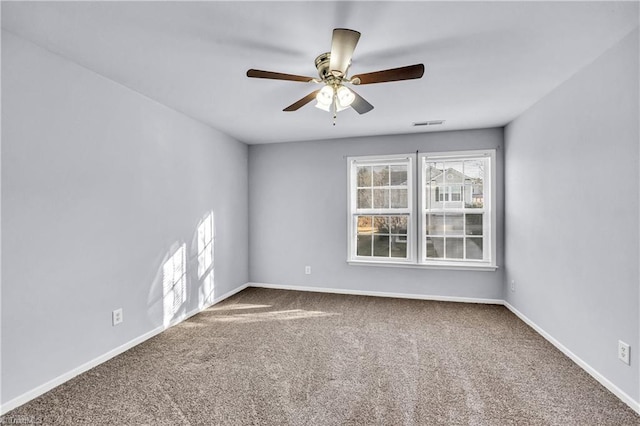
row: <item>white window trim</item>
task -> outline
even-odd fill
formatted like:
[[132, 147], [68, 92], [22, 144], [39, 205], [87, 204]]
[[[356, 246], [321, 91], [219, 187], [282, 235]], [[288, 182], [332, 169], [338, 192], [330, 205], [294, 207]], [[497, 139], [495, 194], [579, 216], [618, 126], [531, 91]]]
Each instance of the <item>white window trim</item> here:
[[[398, 154], [396, 155], [347, 157], [347, 175], [349, 176], [347, 192], [348, 214], [347, 222], [348, 236], [347, 258], [349, 263], [374, 264], [411, 265], [415, 264], [417, 257], [417, 245], [415, 241], [416, 230], [415, 205], [414, 195], [415, 191], [415, 154]], [[379, 260], [368, 257], [358, 257], [356, 253], [355, 238], [357, 228], [356, 219], [357, 191], [351, 191], [357, 181], [356, 168], [353, 164], [364, 165], [392, 165], [395, 160], [399, 164], [408, 163], [407, 183], [408, 201], [408, 207], [400, 212], [400, 209], [367, 209], [359, 213], [363, 215], [383, 215], [408, 214], [409, 218], [407, 224], [407, 258], [383, 258]]]
[[[349, 177], [347, 190], [348, 204], [348, 240], [347, 263], [351, 265], [451, 270], [494, 271], [498, 269], [497, 262], [497, 215], [496, 202], [497, 180], [496, 149], [482, 150], [456, 151], [443, 152], [347, 157], [347, 173]], [[491, 227], [488, 233], [489, 237], [485, 239], [489, 246], [490, 260], [424, 260], [424, 244], [427, 238], [421, 238], [424, 234], [424, 221], [421, 217], [423, 210], [422, 184], [423, 180], [423, 159], [444, 161], [449, 160], [459, 160], [463, 157], [476, 158], [481, 156], [490, 157], [490, 171], [484, 179], [484, 185], [490, 189], [489, 201], [485, 199], [485, 211], [489, 214]], [[409, 173], [412, 179], [408, 179], [410, 217], [407, 230], [408, 246], [408, 258], [398, 260], [383, 258], [379, 260], [368, 258], [358, 258], [355, 254], [355, 225], [354, 221], [357, 192], [352, 190], [356, 178], [353, 163], [364, 164], [368, 162], [373, 164], [377, 161], [387, 163], [395, 159], [409, 159]]]

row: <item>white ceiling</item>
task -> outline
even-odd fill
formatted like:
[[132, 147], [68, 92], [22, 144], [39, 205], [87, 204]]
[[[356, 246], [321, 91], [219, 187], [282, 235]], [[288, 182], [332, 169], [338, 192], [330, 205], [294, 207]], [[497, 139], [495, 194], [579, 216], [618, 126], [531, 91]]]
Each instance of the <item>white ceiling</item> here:
[[[304, 2], [2, 2], [2, 27], [125, 86], [250, 144], [262, 143], [503, 126], [594, 59], [638, 26], [638, 2]], [[330, 114], [313, 107], [313, 102], [293, 113], [281, 110], [317, 88], [315, 84], [246, 78], [249, 67], [316, 77], [314, 58], [330, 49], [332, 28], [350, 28], [363, 33], [354, 54], [351, 75], [424, 62], [426, 75], [420, 80], [362, 86], [356, 91], [376, 107], [372, 112], [361, 116], [351, 109], [339, 113], [335, 128]], [[413, 122], [446, 119], [443, 126], [412, 127]]]

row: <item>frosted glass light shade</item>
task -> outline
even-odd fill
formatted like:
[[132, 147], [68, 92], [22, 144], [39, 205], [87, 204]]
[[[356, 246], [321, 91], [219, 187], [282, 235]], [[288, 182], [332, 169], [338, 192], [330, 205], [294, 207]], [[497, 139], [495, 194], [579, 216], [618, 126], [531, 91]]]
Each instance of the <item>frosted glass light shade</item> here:
[[316, 96], [316, 100], [317, 100], [319, 104], [326, 105], [330, 105], [333, 101], [334, 94], [334, 90], [332, 86], [326, 85], [320, 90]]
[[340, 107], [345, 108], [351, 105], [355, 99], [355, 94], [345, 86], [340, 86], [337, 91], [337, 100]]
[[332, 86], [326, 85], [317, 93], [316, 98], [317, 102], [315, 106], [320, 109], [330, 112], [331, 106], [333, 102], [334, 96], [334, 90]]

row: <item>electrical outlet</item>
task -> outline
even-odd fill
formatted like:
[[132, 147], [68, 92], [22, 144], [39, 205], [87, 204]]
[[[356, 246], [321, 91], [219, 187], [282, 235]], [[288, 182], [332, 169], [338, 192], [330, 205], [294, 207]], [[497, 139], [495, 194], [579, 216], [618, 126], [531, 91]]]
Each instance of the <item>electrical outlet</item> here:
[[115, 326], [123, 322], [123, 310], [124, 309], [120, 308], [115, 310], [112, 313], [112, 325]]
[[510, 286], [510, 290], [513, 292], [515, 292], [515, 280], [511, 280]]
[[618, 342], [618, 357], [620, 360], [628, 365], [630, 365], [630, 348], [628, 344], [620, 340]]
[[311, 273], [311, 267], [309, 266], [305, 266], [305, 274], [310, 275]]

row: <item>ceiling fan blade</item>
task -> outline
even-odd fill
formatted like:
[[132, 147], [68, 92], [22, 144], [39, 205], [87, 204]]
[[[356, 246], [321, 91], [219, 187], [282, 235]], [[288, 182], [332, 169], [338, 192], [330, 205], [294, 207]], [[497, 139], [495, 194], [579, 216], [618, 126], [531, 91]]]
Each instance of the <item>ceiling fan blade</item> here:
[[330, 56], [330, 71], [337, 76], [344, 76], [346, 73], [351, 61], [352, 56], [361, 34], [358, 32], [353, 30], [337, 28], [333, 30], [332, 44]]
[[418, 79], [422, 77], [424, 73], [424, 64], [417, 64], [414, 65], [379, 71], [352, 76], [351, 81], [352, 83], [361, 85], [366, 84], [378, 83], [414, 79]]
[[299, 110], [298, 109], [315, 99], [317, 94], [320, 90], [317, 90], [312, 92], [303, 98], [297, 101], [284, 109], [282, 110], [288, 112]]
[[354, 101], [352, 102], [350, 106], [360, 114], [364, 114], [370, 111], [374, 108], [371, 104], [351, 89], [350, 90], [354, 93], [355, 97]]
[[250, 69], [246, 73], [247, 77], [255, 78], [259, 78], [281, 80], [293, 81], [306, 82], [310, 82], [314, 81], [314, 78], [310, 77], [288, 74], [254, 69]]

